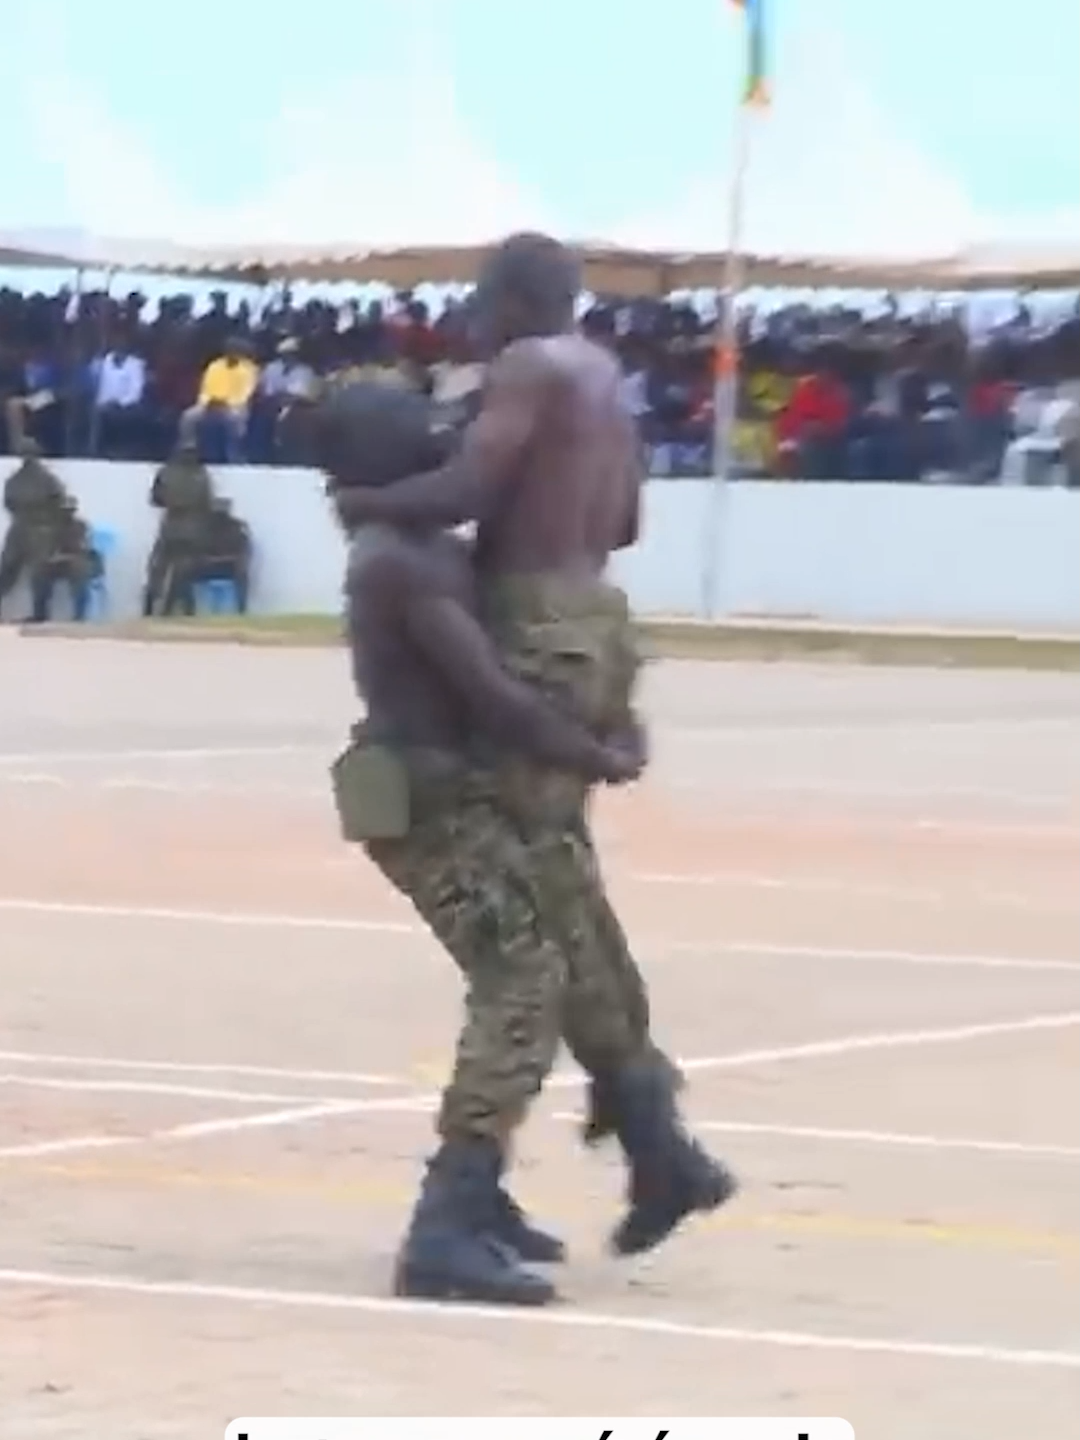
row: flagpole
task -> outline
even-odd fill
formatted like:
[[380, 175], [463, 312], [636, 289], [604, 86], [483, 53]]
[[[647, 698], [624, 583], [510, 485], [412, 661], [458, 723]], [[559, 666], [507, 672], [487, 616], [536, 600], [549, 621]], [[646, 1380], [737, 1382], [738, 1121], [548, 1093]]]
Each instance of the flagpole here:
[[723, 281], [723, 299], [717, 321], [716, 364], [714, 394], [713, 469], [705, 527], [702, 606], [703, 619], [715, 619], [721, 608], [721, 545], [732, 465], [739, 378], [738, 331], [736, 301], [744, 286], [746, 265], [743, 250], [743, 232], [745, 185], [749, 162], [753, 105], [741, 97], [737, 112], [734, 130], [728, 216], [727, 248]]

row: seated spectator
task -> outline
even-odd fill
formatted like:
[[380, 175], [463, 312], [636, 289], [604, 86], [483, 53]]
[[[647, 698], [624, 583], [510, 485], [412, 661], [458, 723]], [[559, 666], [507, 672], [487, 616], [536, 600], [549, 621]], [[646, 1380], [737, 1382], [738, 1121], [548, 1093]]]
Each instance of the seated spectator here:
[[927, 382], [925, 409], [921, 417], [919, 429], [919, 472], [922, 477], [937, 482], [954, 480], [963, 468], [961, 429], [960, 425], [961, 401], [957, 386], [950, 379], [940, 376]]
[[146, 386], [146, 366], [144, 360], [121, 343], [101, 357], [96, 376], [93, 423], [97, 452], [108, 458], [138, 458], [141, 449], [144, 415], [143, 409]]
[[848, 393], [843, 384], [825, 369], [818, 359], [811, 357], [797, 380], [790, 399], [777, 418], [778, 464], [786, 473], [791, 471], [803, 478], [820, 480], [846, 478], [845, 440], [851, 409]]
[[61, 455], [65, 452], [64, 377], [61, 362], [46, 345], [34, 349], [24, 368], [24, 392], [21, 404], [23, 433], [33, 436], [45, 454], [54, 456]]
[[248, 434], [248, 456], [253, 463], [271, 463], [280, 456], [282, 433], [280, 422], [294, 403], [312, 399], [317, 379], [314, 370], [301, 359], [299, 342], [292, 336], [279, 341], [275, 358], [266, 365], [259, 377], [252, 403]]
[[7, 344], [4, 337], [0, 334], [0, 454], [16, 453], [25, 432], [22, 423], [22, 401], [26, 394], [25, 371], [14, 347]]
[[231, 336], [225, 343], [223, 354], [210, 362], [203, 373], [196, 403], [183, 417], [181, 427], [186, 432], [189, 425], [194, 427], [201, 449], [209, 449], [209, 463], [243, 463], [247, 428], [251, 404], [258, 380], [258, 368], [250, 356], [250, 347], [241, 339]]
[[300, 344], [294, 337], [287, 337], [278, 344], [276, 357], [263, 370], [259, 377], [256, 391], [258, 395], [273, 399], [310, 398], [315, 378], [313, 369], [300, 358]]
[[621, 397], [625, 408], [634, 419], [642, 439], [651, 439], [649, 422], [651, 413], [648, 391], [648, 357], [645, 348], [629, 343], [623, 347], [624, 377], [621, 388]]
[[1006, 380], [985, 373], [978, 376], [970, 388], [967, 399], [967, 437], [966, 450], [969, 477], [975, 482], [984, 483], [995, 480], [1000, 476], [1005, 452], [1012, 430], [1012, 404], [1015, 398], [1015, 386]]
[[1007, 448], [1002, 470], [1002, 482], [1008, 484], [1044, 485], [1052, 483], [1058, 470], [1063, 483], [1075, 485], [1076, 448], [1080, 431], [1080, 402], [1067, 384], [1060, 387], [1043, 387], [1025, 392], [1017, 399], [1015, 411], [1018, 435]]

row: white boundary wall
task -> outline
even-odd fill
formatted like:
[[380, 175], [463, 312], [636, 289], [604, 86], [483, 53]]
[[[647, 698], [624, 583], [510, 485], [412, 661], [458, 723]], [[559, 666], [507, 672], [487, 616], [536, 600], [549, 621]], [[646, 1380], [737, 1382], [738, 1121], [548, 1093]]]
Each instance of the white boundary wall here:
[[[728, 486], [723, 499], [719, 564], [721, 605], [726, 613], [854, 624], [897, 623], [1080, 631], [1080, 491], [794, 482], [742, 482]], [[338, 612], [344, 546], [324, 497], [321, 477], [313, 471], [220, 466], [214, 481], [251, 527], [257, 549], [252, 608], [261, 612]], [[709, 481], [655, 480], [648, 485], [643, 541], [616, 561], [615, 572], [643, 614], [700, 614], [712, 487]], [[159, 518], [147, 501], [154, 466], [138, 463], [60, 461], [54, 464], [90, 524], [112, 528], [119, 537], [108, 575], [113, 618], [138, 614], [145, 564]], [[4, 617], [21, 614], [21, 603], [7, 599]], [[0, 483], [15, 463], [0, 462]]]

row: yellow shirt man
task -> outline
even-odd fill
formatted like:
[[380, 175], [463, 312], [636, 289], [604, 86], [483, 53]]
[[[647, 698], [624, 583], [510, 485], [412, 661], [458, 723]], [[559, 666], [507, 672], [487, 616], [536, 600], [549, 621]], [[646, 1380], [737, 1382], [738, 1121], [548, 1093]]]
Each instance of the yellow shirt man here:
[[201, 408], [212, 405], [219, 405], [235, 411], [246, 409], [254, 393], [258, 377], [258, 368], [253, 361], [244, 356], [227, 354], [213, 361], [206, 367], [201, 380], [197, 404]]

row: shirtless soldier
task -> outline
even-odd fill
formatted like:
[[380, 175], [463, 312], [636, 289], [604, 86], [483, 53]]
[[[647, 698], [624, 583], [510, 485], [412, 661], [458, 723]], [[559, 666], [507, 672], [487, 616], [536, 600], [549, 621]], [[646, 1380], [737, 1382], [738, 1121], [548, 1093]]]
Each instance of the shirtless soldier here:
[[[574, 306], [579, 288], [578, 266], [566, 248], [545, 236], [515, 235], [494, 250], [481, 275], [475, 308], [492, 360], [479, 415], [466, 430], [460, 451], [441, 467], [386, 487], [342, 490], [335, 497], [343, 524], [380, 521], [407, 527], [478, 522], [475, 560], [482, 616], [508, 668], [558, 697], [596, 731], [614, 731], [629, 723], [635, 670], [633, 629], [623, 593], [602, 579], [610, 554], [637, 539], [641, 486], [640, 455], [631, 419], [620, 404], [620, 373], [614, 357], [574, 332]], [[686, 1134], [678, 1115], [674, 1069], [650, 1042], [645, 991], [621, 930], [604, 897], [586, 823], [587, 782], [559, 767], [538, 767], [515, 759], [499, 763], [500, 803], [528, 842], [546, 892], [576, 899], [578, 994], [623, 991], [622, 1017], [636, 1008], [636, 1027], [617, 1026], [590, 1058], [587, 1035], [574, 1044], [574, 996], [568, 995], [563, 1031], [590, 1075], [594, 1131], [614, 1130], [630, 1163], [629, 1210], [612, 1238], [619, 1254], [651, 1249], [691, 1212], [714, 1208], [735, 1193], [735, 1179]]]
[[[335, 787], [346, 838], [362, 843], [377, 866], [406, 894], [461, 967], [468, 982], [467, 1020], [438, 1123], [442, 1144], [431, 1165], [398, 1266], [396, 1286], [400, 1294], [535, 1304], [555, 1297], [551, 1284], [520, 1264], [562, 1259], [562, 1244], [531, 1225], [500, 1183], [509, 1135], [550, 1068], [559, 1038], [561, 1006], [575, 992], [573, 969], [563, 955], [563, 920], [557, 898], [544, 891], [535, 856], [500, 804], [493, 757], [513, 751], [580, 774], [585, 782], [630, 780], [640, 773], [645, 759], [641, 737], [633, 730], [603, 743], [532, 687], [508, 675], [476, 615], [476, 588], [469, 550], [457, 537], [434, 530], [401, 532], [376, 524], [359, 527], [351, 536], [347, 576], [348, 626], [357, 691], [366, 699], [368, 714], [335, 767]], [[331, 474], [370, 487], [436, 462], [442, 447], [429, 430], [430, 405], [418, 394], [355, 382], [323, 402], [318, 424], [321, 463]], [[581, 1034], [611, 1024], [589, 992], [572, 1002]]]

